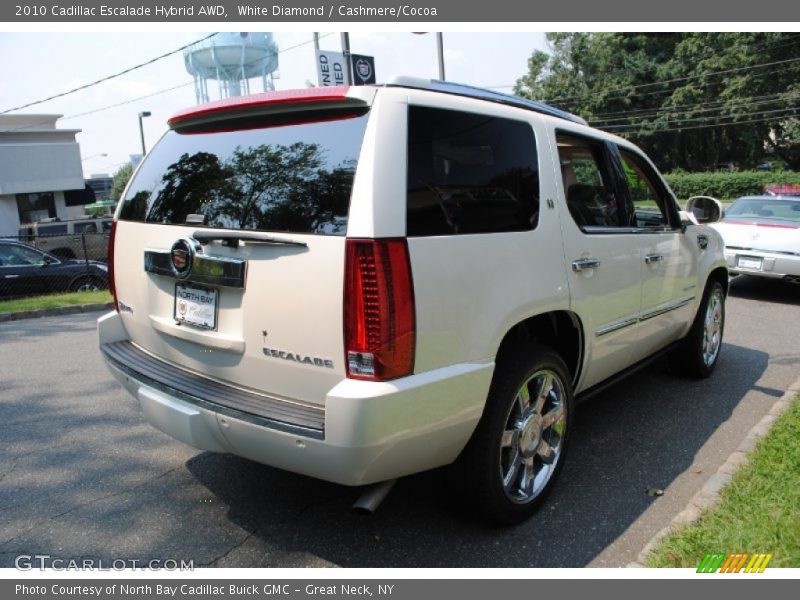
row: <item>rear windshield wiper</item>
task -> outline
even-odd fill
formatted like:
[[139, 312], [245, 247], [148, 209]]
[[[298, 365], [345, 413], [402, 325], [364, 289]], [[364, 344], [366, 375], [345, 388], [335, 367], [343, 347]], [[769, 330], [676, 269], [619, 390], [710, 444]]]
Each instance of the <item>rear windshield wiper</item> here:
[[222, 245], [237, 248], [240, 241], [256, 243], [293, 246], [307, 247], [307, 243], [289, 239], [276, 238], [264, 233], [254, 232], [238, 232], [194, 231], [192, 237], [201, 244], [205, 244], [215, 240], [221, 241]]

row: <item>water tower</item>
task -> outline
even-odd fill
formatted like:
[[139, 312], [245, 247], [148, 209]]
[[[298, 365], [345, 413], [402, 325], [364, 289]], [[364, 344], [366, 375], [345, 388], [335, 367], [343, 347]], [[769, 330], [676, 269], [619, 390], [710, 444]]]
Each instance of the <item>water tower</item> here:
[[195, 91], [198, 104], [209, 101], [208, 80], [214, 78], [217, 82], [220, 99], [250, 93], [250, 78], [261, 78], [263, 92], [274, 90], [273, 77], [278, 68], [278, 48], [271, 33], [219, 33], [208, 39], [187, 47], [184, 51], [184, 58], [187, 71], [194, 77]]

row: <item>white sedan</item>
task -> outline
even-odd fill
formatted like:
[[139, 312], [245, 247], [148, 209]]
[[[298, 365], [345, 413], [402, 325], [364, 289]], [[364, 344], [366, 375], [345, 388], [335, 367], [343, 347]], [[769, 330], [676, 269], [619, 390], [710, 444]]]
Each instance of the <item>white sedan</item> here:
[[718, 231], [724, 239], [726, 260], [731, 273], [786, 280], [795, 283], [800, 283], [800, 197], [776, 196], [747, 196], [738, 199], [724, 212], [721, 221], [709, 224]]

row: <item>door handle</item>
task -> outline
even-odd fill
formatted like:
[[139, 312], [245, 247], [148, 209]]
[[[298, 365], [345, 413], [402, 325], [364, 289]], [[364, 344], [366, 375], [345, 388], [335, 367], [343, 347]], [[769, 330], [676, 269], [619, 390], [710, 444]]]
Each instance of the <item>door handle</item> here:
[[7, 279], [12, 279], [17, 278], [20, 276], [18, 275], [15, 274], [11, 275], [5, 275], [4, 278]]
[[596, 269], [601, 265], [601, 261], [599, 259], [591, 258], [584, 258], [580, 259], [572, 260], [572, 270], [575, 272], [579, 272], [592, 269]]
[[645, 264], [652, 264], [662, 262], [664, 258], [662, 254], [649, 254], [644, 256], [644, 260]]

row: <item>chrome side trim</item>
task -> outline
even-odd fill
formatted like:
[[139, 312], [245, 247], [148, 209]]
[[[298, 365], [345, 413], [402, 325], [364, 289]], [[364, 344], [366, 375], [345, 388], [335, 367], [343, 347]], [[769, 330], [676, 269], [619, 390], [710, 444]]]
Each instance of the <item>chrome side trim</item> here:
[[598, 338], [608, 334], [630, 326], [638, 323], [638, 318], [631, 318], [604, 326], [596, 330], [595, 334]]
[[608, 334], [667, 313], [682, 307], [692, 302], [696, 296], [690, 296], [678, 300], [668, 305], [641, 314], [636, 318], [630, 318], [607, 325], [597, 329], [594, 333], [598, 338]]
[[315, 439], [324, 439], [325, 408], [304, 405], [252, 392], [213, 380], [172, 365], [149, 354], [128, 340], [100, 345], [100, 349], [105, 359], [115, 367], [140, 384], [151, 387], [201, 408], [260, 426]]
[[[241, 289], [245, 287], [247, 261], [243, 259], [207, 256], [200, 254], [194, 254], [192, 262], [191, 271], [184, 279], [185, 281], [222, 287], [228, 287]], [[171, 251], [165, 250], [145, 249], [144, 254], [144, 271], [174, 279], [178, 279], [173, 269]]]
[[691, 296], [680, 299], [668, 305], [641, 314], [639, 318], [639, 322], [645, 321], [650, 319], [667, 313], [682, 307], [692, 302], [695, 298], [695, 296]]

